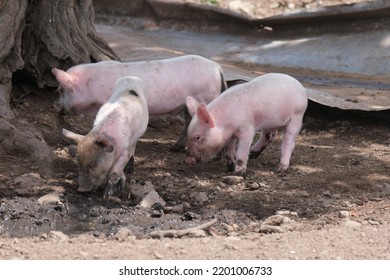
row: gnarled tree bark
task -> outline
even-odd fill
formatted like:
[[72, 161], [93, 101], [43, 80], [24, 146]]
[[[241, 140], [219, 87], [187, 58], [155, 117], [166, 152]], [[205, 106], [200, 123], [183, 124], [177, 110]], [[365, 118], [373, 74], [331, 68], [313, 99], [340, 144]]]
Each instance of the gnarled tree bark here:
[[12, 87], [12, 75], [17, 70], [21, 70], [35, 80], [38, 86], [56, 86], [56, 82], [51, 73], [51, 68], [56, 67], [65, 69], [78, 64], [118, 58], [105, 41], [99, 38], [93, 25], [94, 21], [94, 12], [92, 0], [0, 0], [0, 153], [12, 153], [17, 152], [29, 156], [33, 162], [39, 166], [42, 174], [49, 174], [51, 170], [51, 153], [41, 134], [31, 125], [27, 128], [19, 125], [10, 107], [10, 99]]

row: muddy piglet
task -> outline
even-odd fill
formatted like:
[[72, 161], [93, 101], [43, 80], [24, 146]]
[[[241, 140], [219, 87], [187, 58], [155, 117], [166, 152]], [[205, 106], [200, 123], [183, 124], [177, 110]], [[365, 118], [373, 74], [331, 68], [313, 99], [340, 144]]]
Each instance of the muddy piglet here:
[[[272, 140], [276, 134], [278, 128], [284, 128], [284, 132], [281, 150], [281, 159], [278, 171], [283, 171], [288, 169], [291, 155], [295, 147], [295, 140], [301, 129], [303, 117], [307, 107], [308, 99], [304, 87], [294, 78], [285, 74], [271, 73], [256, 78], [247, 83], [236, 85], [228, 89], [207, 106], [188, 96], [186, 104], [189, 111], [193, 117], [188, 128], [188, 150], [185, 162], [191, 164], [210, 159], [218, 153], [221, 149], [225, 148], [228, 169], [242, 174], [246, 172], [248, 156], [257, 157]], [[254, 146], [250, 148], [256, 132], [262, 130], [262, 135]]]
[[63, 129], [63, 135], [67, 138], [77, 143], [79, 175], [79, 191], [83, 192], [95, 190], [102, 186], [105, 186], [104, 195], [111, 195], [125, 187], [126, 181], [124, 169], [129, 160], [133, 158], [137, 141], [144, 133], [147, 127], [149, 117], [148, 110], [144, 93], [144, 84], [138, 77], [123, 77], [117, 81], [114, 87], [112, 96], [99, 110], [97, 114], [91, 131], [85, 136]]

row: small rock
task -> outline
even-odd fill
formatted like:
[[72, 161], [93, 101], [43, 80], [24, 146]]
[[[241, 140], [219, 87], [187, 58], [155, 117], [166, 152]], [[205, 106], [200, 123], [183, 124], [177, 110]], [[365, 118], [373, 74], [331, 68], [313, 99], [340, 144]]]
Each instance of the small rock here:
[[361, 223], [360, 223], [356, 221], [350, 220], [349, 221], [348, 217], [344, 223], [344, 226], [352, 228], [360, 228], [362, 226]]
[[130, 189], [129, 198], [133, 200], [135, 204], [136, 203], [140, 203], [150, 192], [155, 191], [155, 187], [154, 186], [151, 182], [147, 181], [146, 181], [144, 185], [139, 184], [131, 185], [130, 184]]
[[47, 240], [48, 236], [46, 233], [44, 233], [40, 235], [39, 239], [42, 240]]
[[332, 196], [330, 191], [328, 190], [324, 191], [323, 194], [324, 196], [331, 197]]
[[170, 212], [178, 214], [182, 214], [188, 211], [190, 208], [191, 207], [189, 203], [185, 202], [184, 203], [170, 207], [168, 207], [164, 209], [166, 212]]
[[388, 195], [390, 195], [390, 184], [386, 183], [381, 187], [381, 194], [385, 196]]
[[198, 238], [205, 237], [207, 236], [206, 232], [203, 230], [193, 230], [187, 235], [190, 237]]
[[250, 222], [249, 224], [249, 228], [254, 229], [258, 229], [260, 225], [258, 222]]
[[154, 254], [155, 258], [158, 259], [163, 259], [163, 255], [157, 251], [155, 251]]
[[290, 215], [291, 212], [288, 210], [279, 210], [278, 212], [277, 210], [275, 214], [278, 215], [286, 216]]
[[123, 227], [121, 227], [117, 232], [115, 235], [115, 238], [119, 241], [126, 241], [130, 237], [134, 237], [134, 236], [131, 230], [127, 228]]
[[266, 225], [264, 224], [268, 225], [273, 226], [278, 226], [282, 224], [285, 217], [281, 215], [274, 215], [269, 217], [261, 224]]
[[206, 183], [198, 180], [193, 180], [187, 185], [191, 188], [198, 188], [205, 187], [206, 185]]
[[349, 201], [342, 201], [341, 204], [341, 206], [351, 208], [356, 207], [356, 204]]
[[38, 199], [38, 203], [41, 205], [56, 204], [62, 205], [61, 199], [60, 197], [62, 194], [58, 192], [55, 191], [55, 192], [50, 193], [43, 196]]
[[224, 176], [222, 179], [223, 182], [227, 184], [233, 186], [231, 185], [236, 185], [243, 182], [244, 180], [245, 179], [241, 176], [236, 176], [230, 175], [232, 176]]
[[274, 215], [269, 217], [262, 223], [260, 227], [259, 232], [266, 233], [281, 233], [289, 231], [292, 231], [295, 227], [296, 222], [293, 220], [285, 216], [281, 215]]
[[193, 198], [196, 204], [199, 205], [203, 204], [203, 203], [208, 201], [209, 200], [206, 192], [197, 192], [199, 193], [195, 193], [191, 195], [191, 198]]
[[54, 191], [59, 193], [60, 194], [64, 194], [65, 192], [65, 188], [62, 186], [51, 186], [51, 189]]
[[250, 184], [249, 189], [254, 190], [259, 189], [260, 188], [260, 184], [256, 182], [254, 182]]
[[166, 204], [166, 202], [161, 198], [157, 192], [153, 190], [153, 191], [150, 192], [142, 199], [138, 205], [138, 206], [146, 208], [151, 208], [155, 203], [159, 203], [163, 208]]
[[282, 227], [278, 226], [262, 225], [261, 224], [259, 231], [259, 232], [264, 233], [283, 233], [284, 231]]
[[159, 203], [161, 202], [157, 202], [155, 203], [150, 207], [151, 211], [151, 217], [156, 218], [161, 218], [164, 213], [164, 207]]
[[8, 177], [2, 174], [0, 174], [0, 182], [4, 182], [9, 179], [8, 178]]
[[265, 189], [269, 189], [271, 187], [269, 185], [263, 182], [260, 182], [259, 185], [260, 187]]
[[350, 216], [350, 212], [348, 211], [339, 211], [339, 217], [342, 218], [349, 218]]
[[42, 179], [40, 174], [36, 173], [27, 173], [29, 174], [24, 174], [15, 178], [14, 183], [14, 185], [20, 186], [22, 188], [29, 188], [38, 185], [42, 184]]
[[48, 237], [53, 239], [63, 241], [67, 241], [69, 240], [69, 236], [59, 231], [50, 231], [50, 234], [49, 232]]
[[234, 231], [234, 227], [225, 223], [221, 223], [220, 225], [222, 229], [223, 229], [228, 232], [232, 232]]
[[201, 216], [199, 214], [192, 212], [185, 212], [184, 214], [184, 218], [187, 220], [191, 220], [200, 219]]
[[373, 220], [368, 220], [368, 223], [371, 225], [380, 225], [380, 222]]

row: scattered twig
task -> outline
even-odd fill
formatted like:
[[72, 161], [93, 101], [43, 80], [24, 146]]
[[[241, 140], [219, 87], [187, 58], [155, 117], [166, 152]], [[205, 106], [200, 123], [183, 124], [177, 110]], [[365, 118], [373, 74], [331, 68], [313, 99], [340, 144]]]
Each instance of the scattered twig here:
[[199, 231], [204, 230], [208, 228], [217, 222], [217, 221], [218, 220], [214, 219], [213, 220], [195, 227], [182, 230], [172, 230], [158, 231], [154, 231], [149, 234], [153, 238], [162, 238], [166, 237], [171, 238], [179, 238], [183, 236], [195, 233]]

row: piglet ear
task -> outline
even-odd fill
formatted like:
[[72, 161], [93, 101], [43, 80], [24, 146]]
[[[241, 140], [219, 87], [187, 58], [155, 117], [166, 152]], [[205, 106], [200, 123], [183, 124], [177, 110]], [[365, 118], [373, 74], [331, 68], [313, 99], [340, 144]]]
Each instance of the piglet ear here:
[[64, 129], [62, 129], [62, 133], [66, 139], [67, 139], [71, 140], [77, 144], [79, 144], [85, 136], [80, 134], [77, 134], [68, 130]]
[[73, 76], [66, 72], [62, 70], [55, 68], [53, 68], [52, 71], [53, 75], [54, 75], [61, 86], [70, 91], [73, 92], [75, 84], [75, 82]]
[[191, 116], [195, 115], [197, 111], [197, 108], [199, 104], [195, 99], [189, 96], [186, 99], [186, 104], [188, 111], [189, 112]]
[[204, 104], [200, 104], [197, 109], [197, 115], [199, 119], [199, 120], [206, 124], [211, 128], [215, 126], [214, 118], [212, 116], [209, 112]]
[[101, 149], [109, 153], [111, 153], [115, 150], [114, 149], [115, 140], [111, 137], [105, 134], [99, 134], [96, 138], [94, 142], [96, 146], [97, 146]]

